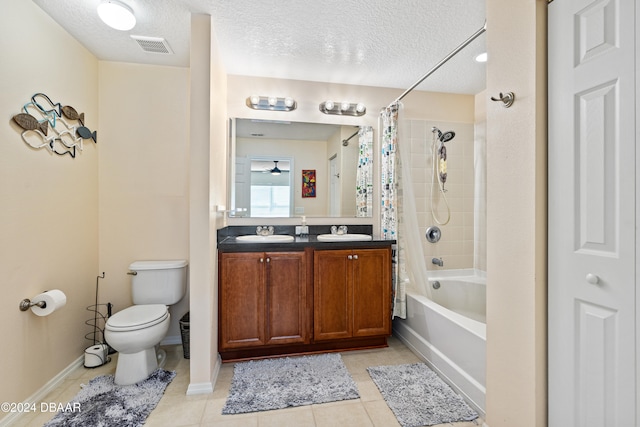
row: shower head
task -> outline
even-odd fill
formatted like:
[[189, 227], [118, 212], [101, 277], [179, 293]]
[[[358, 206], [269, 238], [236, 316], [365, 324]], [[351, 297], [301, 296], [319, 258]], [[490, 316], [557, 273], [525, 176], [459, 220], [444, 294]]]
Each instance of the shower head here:
[[444, 133], [440, 133], [442, 132], [438, 131], [439, 137], [440, 142], [445, 143], [451, 140], [455, 137], [455, 132], [451, 131], [450, 131]]
[[455, 132], [451, 131], [446, 132], [444, 133], [442, 132], [435, 126], [431, 129], [433, 134], [437, 133], [438, 139], [442, 144], [451, 140], [455, 137]]

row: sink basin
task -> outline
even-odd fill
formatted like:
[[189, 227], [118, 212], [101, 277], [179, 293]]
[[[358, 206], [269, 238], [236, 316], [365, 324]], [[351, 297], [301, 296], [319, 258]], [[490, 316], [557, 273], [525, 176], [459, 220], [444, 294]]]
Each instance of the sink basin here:
[[368, 241], [372, 240], [372, 236], [365, 234], [322, 234], [317, 236], [317, 240], [323, 242], [332, 242], [353, 241]]
[[290, 242], [294, 241], [294, 237], [289, 235], [268, 235], [264, 236], [260, 235], [245, 235], [236, 237], [236, 242], [249, 243], [281, 243]]

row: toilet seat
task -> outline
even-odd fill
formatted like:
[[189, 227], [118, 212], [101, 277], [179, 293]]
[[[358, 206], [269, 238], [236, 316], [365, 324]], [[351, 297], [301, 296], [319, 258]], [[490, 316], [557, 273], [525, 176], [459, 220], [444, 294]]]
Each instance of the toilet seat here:
[[120, 311], [109, 318], [105, 326], [105, 329], [116, 332], [121, 331], [130, 331], [144, 329], [158, 324], [167, 319], [169, 315], [167, 306], [163, 304], [151, 304], [149, 305], [135, 305]]

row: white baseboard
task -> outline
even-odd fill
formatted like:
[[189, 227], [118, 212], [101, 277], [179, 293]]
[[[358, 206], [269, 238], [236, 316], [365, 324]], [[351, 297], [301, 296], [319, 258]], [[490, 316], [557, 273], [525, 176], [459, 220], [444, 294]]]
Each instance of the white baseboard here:
[[182, 344], [182, 340], [181, 335], [176, 335], [172, 336], [167, 336], [162, 340], [160, 344], [161, 346], [168, 345], [180, 345]]
[[[32, 395], [26, 399], [25, 399], [23, 403], [28, 404], [32, 404], [42, 402], [46, 395], [59, 386], [73, 370], [84, 365], [84, 353], [61, 371], [42, 387]], [[24, 413], [10, 413], [0, 420], [0, 427], [7, 427], [18, 421], [23, 414]]]
[[203, 383], [190, 383], [187, 389], [186, 395], [209, 394], [213, 393], [213, 387], [212, 382], [207, 382]]
[[216, 384], [222, 362], [219, 353], [218, 356], [215, 364], [214, 364], [210, 382], [202, 383], [190, 383], [187, 390], [186, 395], [207, 394], [213, 393], [215, 383]]

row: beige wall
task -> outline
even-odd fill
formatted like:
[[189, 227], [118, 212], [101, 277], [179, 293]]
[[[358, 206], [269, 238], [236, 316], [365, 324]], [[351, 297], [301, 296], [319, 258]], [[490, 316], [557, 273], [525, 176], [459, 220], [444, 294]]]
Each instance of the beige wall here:
[[[100, 287], [101, 300], [113, 302], [115, 313], [132, 305], [130, 279], [126, 273], [131, 262], [139, 260], [189, 259], [188, 150], [189, 145], [188, 68], [157, 66], [100, 61], [99, 102], [101, 136], [99, 147], [99, 216], [100, 270], [107, 274]], [[165, 342], [180, 343], [179, 319], [189, 310], [189, 296], [170, 308], [171, 326]]]
[[191, 330], [190, 384], [187, 393], [192, 394], [212, 392], [220, 363], [217, 344], [218, 309], [216, 231], [225, 225], [224, 214], [217, 211], [226, 205], [227, 169], [228, 155], [227, 151], [228, 127], [226, 105], [226, 74], [221, 63], [216, 39], [210, 16], [193, 14], [191, 24], [190, 125], [190, 226], [189, 231], [191, 287], [193, 297], [190, 302]]
[[486, 404], [487, 424], [491, 427], [544, 427], [546, 423], [546, 144], [546, 0], [487, 0], [487, 44], [488, 48], [487, 91], [489, 96], [496, 96], [499, 92], [514, 91], [516, 101], [509, 109], [488, 100], [487, 111], [487, 396]]
[[[4, 347], [0, 354], [2, 377], [0, 384], [0, 401], [19, 402], [31, 395], [80, 357], [90, 342], [83, 337], [90, 329], [83, 324], [90, 315], [84, 308], [93, 303], [96, 277], [99, 273], [98, 262], [98, 150], [103, 141], [99, 124], [97, 94], [98, 62], [85, 48], [59, 27], [31, 1], [9, 0], [3, 3], [3, 12], [0, 16], [0, 52], [2, 59], [0, 70], [0, 114], [2, 121], [0, 128], [0, 249], [0, 334]], [[31, 149], [21, 139], [22, 130], [10, 120], [38, 92], [46, 93], [54, 102], [72, 106], [85, 114], [86, 125], [98, 133], [98, 144], [84, 140], [84, 149], [74, 158], [54, 155], [45, 149]], [[52, 288], [62, 289], [68, 297], [66, 307], [46, 317], [38, 317], [29, 311], [18, 311], [18, 302]]]

